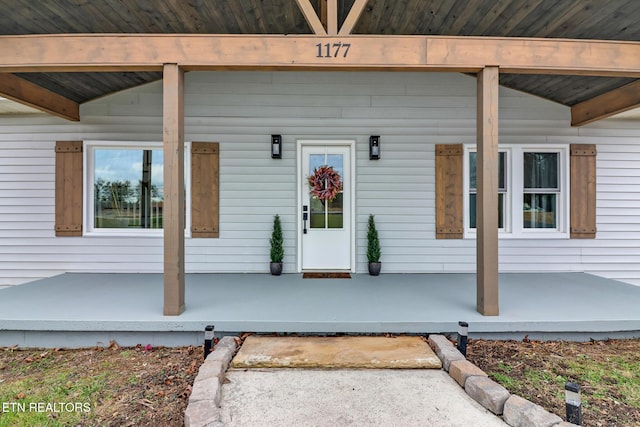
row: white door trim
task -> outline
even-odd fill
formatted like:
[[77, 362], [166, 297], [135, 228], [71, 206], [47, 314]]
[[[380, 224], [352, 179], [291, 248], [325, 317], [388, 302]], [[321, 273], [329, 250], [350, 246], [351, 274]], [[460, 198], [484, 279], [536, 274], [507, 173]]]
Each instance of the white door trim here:
[[297, 165], [296, 172], [297, 214], [297, 272], [302, 272], [302, 245], [303, 231], [302, 208], [303, 204], [302, 195], [303, 188], [302, 171], [302, 146], [343, 146], [349, 148], [350, 166], [350, 185], [348, 189], [351, 195], [350, 200], [350, 219], [351, 223], [350, 234], [350, 267], [349, 271], [355, 273], [356, 263], [356, 221], [355, 202], [356, 198], [355, 189], [356, 167], [355, 150], [356, 140], [297, 140]]

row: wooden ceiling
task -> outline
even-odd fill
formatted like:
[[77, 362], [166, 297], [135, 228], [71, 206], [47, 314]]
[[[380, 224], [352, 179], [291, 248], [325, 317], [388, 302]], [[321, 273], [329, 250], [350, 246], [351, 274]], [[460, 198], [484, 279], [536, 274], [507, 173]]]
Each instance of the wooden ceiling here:
[[[369, 0], [352, 34], [489, 36], [595, 39], [640, 41], [640, 0]], [[310, 34], [311, 30], [295, 0], [0, 0], [0, 35], [86, 33]], [[548, 99], [570, 107], [631, 83], [637, 79], [579, 76], [502, 74], [499, 81], [502, 85]], [[161, 78], [161, 74], [153, 72], [103, 73], [18, 73], [19, 77], [79, 103]], [[355, 0], [337, 0], [339, 25], [345, 20]], [[326, 0], [310, 0], [319, 16]]]

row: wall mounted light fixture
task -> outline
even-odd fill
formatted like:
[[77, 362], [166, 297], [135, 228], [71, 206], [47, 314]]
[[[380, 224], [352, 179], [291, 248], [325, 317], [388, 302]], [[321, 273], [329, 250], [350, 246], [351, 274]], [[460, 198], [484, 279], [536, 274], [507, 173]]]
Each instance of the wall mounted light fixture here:
[[370, 160], [376, 160], [380, 159], [380, 136], [374, 135], [375, 136], [370, 136], [369, 145], [369, 156]]
[[281, 159], [282, 157], [282, 140], [281, 135], [271, 135], [271, 157], [274, 159]]

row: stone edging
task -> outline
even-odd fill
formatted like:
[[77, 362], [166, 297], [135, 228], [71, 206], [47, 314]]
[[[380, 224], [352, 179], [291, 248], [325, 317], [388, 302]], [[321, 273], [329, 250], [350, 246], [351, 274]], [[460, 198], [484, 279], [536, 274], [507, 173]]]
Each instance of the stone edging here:
[[442, 362], [443, 367], [456, 382], [465, 390], [468, 395], [482, 406], [496, 415], [501, 416], [504, 422], [513, 427], [537, 426], [552, 427], [570, 427], [575, 425], [564, 421], [558, 416], [547, 411], [542, 407], [516, 395], [512, 395], [503, 387], [489, 378], [487, 374], [466, 359], [454, 346], [452, 342], [443, 335], [429, 335], [428, 342]]
[[220, 409], [221, 389], [225, 374], [237, 349], [236, 337], [231, 336], [225, 336], [219, 341], [214, 350], [206, 357], [205, 361], [201, 366], [195, 379], [187, 408], [184, 417], [184, 423], [185, 427], [219, 427], [223, 426]]
[[[489, 378], [487, 374], [470, 362], [456, 349], [451, 341], [443, 335], [431, 334], [427, 340], [441, 361], [444, 369], [465, 390], [468, 395], [486, 409], [499, 416], [509, 425], [513, 427], [539, 426], [548, 427], [575, 427], [575, 425], [564, 421], [558, 416], [547, 411], [540, 406], [518, 396], [510, 394], [505, 388]], [[236, 337], [226, 335], [218, 343], [201, 366], [195, 380], [184, 417], [184, 427], [222, 427], [220, 404], [222, 383], [226, 372], [237, 349]]]

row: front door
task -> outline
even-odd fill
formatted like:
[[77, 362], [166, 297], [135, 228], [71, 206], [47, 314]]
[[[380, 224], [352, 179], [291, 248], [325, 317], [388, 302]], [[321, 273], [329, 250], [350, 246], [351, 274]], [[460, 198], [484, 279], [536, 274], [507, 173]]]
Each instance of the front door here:
[[[302, 230], [301, 237], [301, 265], [303, 270], [350, 270], [352, 266], [351, 207], [352, 192], [350, 146], [336, 145], [301, 145], [300, 190]], [[315, 185], [310, 182], [310, 177], [315, 177]], [[336, 188], [337, 181], [341, 187]]]

